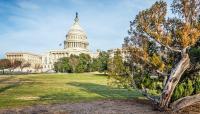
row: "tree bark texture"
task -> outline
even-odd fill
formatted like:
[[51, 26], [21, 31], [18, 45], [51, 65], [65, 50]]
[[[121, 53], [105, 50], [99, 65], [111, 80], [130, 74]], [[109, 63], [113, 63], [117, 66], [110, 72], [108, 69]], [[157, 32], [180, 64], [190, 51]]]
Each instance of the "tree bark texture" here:
[[200, 102], [200, 93], [195, 95], [189, 96], [184, 97], [180, 99], [179, 99], [171, 104], [171, 107], [173, 111], [177, 111], [188, 106], [195, 104], [195, 103]]
[[163, 90], [160, 100], [159, 105], [160, 108], [163, 109], [168, 108], [169, 102], [170, 104], [171, 97], [173, 93], [175, 88], [179, 81], [183, 73], [189, 68], [190, 64], [190, 59], [188, 54], [187, 53], [183, 53], [185, 54], [182, 54], [182, 58], [181, 59], [175, 68], [173, 69], [172, 70], [168, 79]]

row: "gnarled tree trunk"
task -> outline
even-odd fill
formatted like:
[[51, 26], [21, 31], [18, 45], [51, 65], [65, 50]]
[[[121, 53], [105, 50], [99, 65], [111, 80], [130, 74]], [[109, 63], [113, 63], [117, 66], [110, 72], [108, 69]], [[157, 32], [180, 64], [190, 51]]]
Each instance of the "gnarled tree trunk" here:
[[183, 54], [182, 52], [182, 57], [178, 64], [177, 65], [172, 71], [166, 83], [161, 96], [159, 106], [161, 109], [169, 108], [168, 107], [170, 100], [175, 88], [179, 81], [183, 73], [189, 68], [190, 64], [190, 60], [189, 56], [185, 51]]

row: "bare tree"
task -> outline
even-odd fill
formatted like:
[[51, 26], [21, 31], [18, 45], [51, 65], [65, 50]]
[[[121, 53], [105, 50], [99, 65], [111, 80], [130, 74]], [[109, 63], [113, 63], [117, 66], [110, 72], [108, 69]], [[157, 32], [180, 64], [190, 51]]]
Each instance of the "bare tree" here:
[[23, 71], [23, 69], [31, 66], [31, 64], [27, 62], [26, 63], [22, 63], [20, 66], [21, 71]]
[[38, 69], [42, 69], [42, 65], [40, 64], [35, 64], [35, 67], [34, 67], [37, 72], [40, 70]]
[[11, 70], [15, 70], [16, 68], [21, 66], [22, 65], [22, 61], [16, 60], [15, 60], [11, 62]]

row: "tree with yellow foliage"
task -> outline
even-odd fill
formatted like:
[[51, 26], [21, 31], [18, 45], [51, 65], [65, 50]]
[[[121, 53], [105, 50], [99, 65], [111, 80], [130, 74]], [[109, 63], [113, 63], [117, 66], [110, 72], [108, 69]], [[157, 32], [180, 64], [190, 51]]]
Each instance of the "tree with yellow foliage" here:
[[185, 73], [189, 71], [192, 67], [191, 62], [191, 57], [189, 56], [189, 52], [190, 48], [196, 45], [200, 38], [200, 24], [199, 20], [200, 10], [200, 0], [174, 0], [171, 6], [173, 17], [167, 18], [167, 4], [163, 1], [159, 1], [155, 3], [148, 9], [141, 11], [136, 16], [134, 20], [130, 22], [129, 38], [125, 38], [125, 43], [126, 47], [129, 51], [130, 56], [130, 62], [132, 69], [133, 76], [138, 74], [143, 75], [156, 75], [160, 76], [163, 81], [163, 87], [159, 97], [152, 97], [148, 92], [148, 88], [141, 87], [141, 92], [154, 102], [158, 108], [162, 110], [167, 108], [171, 108], [174, 110], [178, 110], [190, 105], [196, 102], [200, 101], [200, 94], [194, 94], [190, 96], [186, 96], [177, 100], [172, 102], [171, 98], [178, 83]]

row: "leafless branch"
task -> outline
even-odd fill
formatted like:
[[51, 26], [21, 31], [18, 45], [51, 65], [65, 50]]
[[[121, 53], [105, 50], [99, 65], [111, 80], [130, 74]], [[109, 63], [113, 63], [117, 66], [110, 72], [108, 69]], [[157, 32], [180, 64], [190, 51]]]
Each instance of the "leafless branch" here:
[[165, 73], [158, 70], [156, 70], [156, 73], [160, 74], [162, 76], [169, 76], [170, 74]]

